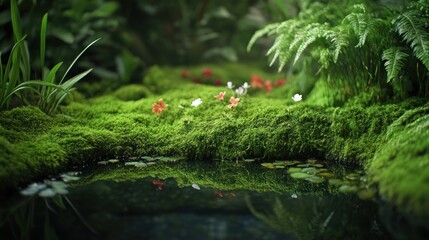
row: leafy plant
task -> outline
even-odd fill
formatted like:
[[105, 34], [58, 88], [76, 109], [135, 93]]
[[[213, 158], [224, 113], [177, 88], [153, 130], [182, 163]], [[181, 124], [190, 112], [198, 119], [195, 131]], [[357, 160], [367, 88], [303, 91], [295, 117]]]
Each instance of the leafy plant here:
[[405, 11], [399, 12], [377, 4], [362, 3], [358, 4], [352, 4], [347, 1], [343, 3], [331, 2], [324, 4], [315, 2], [296, 17], [279, 23], [270, 24], [255, 33], [248, 45], [248, 51], [253, 46], [256, 40], [264, 36], [275, 37], [274, 43], [266, 54], [271, 56], [271, 65], [278, 61], [280, 71], [288, 64], [300, 68], [300, 71], [308, 71], [310, 76], [317, 72], [322, 79], [342, 93], [344, 100], [374, 86], [384, 89], [398, 97], [404, 97], [408, 95], [429, 96], [428, 80], [429, 60], [429, 34], [427, 30], [429, 23], [428, 15], [421, 14], [429, 5], [422, 0], [417, 4], [411, 4]]
[[16, 0], [11, 0], [11, 12], [13, 31], [16, 42], [11, 51], [6, 67], [3, 72], [3, 65], [0, 57], [0, 109], [5, 109], [9, 108], [12, 97], [16, 96], [29, 105], [34, 98], [38, 99], [37, 104], [39, 108], [48, 113], [56, 111], [59, 105], [69, 93], [73, 90], [73, 86], [81, 79], [89, 73], [92, 69], [83, 72], [65, 81], [67, 75], [79, 57], [92, 45], [100, 39], [97, 39], [92, 42], [76, 57], [63, 75], [60, 81], [56, 84], [56, 74], [63, 62], [58, 63], [50, 70], [44, 66], [46, 45], [46, 34], [48, 15], [44, 14], [41, 25], [40, 42], [40, 55], [41, 71], [42, 75], [41, 80], [30, 80], [30, 58], [24, 42], [25, 38], [22, 33], [19, 13]]

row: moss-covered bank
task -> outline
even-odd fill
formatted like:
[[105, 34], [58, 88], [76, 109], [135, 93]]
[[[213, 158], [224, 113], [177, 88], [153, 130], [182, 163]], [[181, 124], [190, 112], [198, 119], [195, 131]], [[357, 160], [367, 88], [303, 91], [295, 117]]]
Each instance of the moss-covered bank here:
[[[338, 108], [315, 105], [311, 102], [294, 103], [290, 97], [299, 87], [292, 84], [277, 87], [270, 93], [252, 89], [233, 110], [227, 108], [230, 91], [222, 102], [213, 97], [221, 91], [228, 91], [224, 86], [196, 85], [191, 80], [180, 78], [181, 68], [172, 69], [155, 67], [148, 74], [139, 90], [127, 95], [128, 90], [117, 90], [114, 94], [72, 103], [62, 109], [61, 115], [48, 116], [33, 107], [22, 107], [0, 113], [0, 183], [2, 189], [20, 184], [33, 178], [53, 173], [66, 164], [89, 164], [92, 160], [119, 156], [154, 155], [180, 156], [195, 160], [238, 160], [247, 158], [288, 159], [296, 158], [303, 159], [313, 157], [345, 164], [367, 166], [372, 182], [379, 185], [381, 195], [409, 213], [429, 216], [429, 190], [427, 186], [429, 175], [429, 154], [428, 105], [420, 100], [412, 100], [399, 104], [374, 105], [367, 107], [356, 105]], [[221, 71], [222, 67], [212, 66], [213, 72], [218, 73], [223, 82], [232, 81], [236, 86], [250, 78], [251, 71], [234, 64], [233, 76]], [[159, 117], [152, 112], [152, 106], [161, 97], [169, 107]], [[192, 107], [191, 102], [200, 97], [204, 103], [197, 107]], [[263, 77], [274, 79], [280, 77], [268, 74]], [[238, 76], [237, 72], [243, 73], [248, 77]], [[198, 72], [203, 68], [196, 68], [191, 71]]]

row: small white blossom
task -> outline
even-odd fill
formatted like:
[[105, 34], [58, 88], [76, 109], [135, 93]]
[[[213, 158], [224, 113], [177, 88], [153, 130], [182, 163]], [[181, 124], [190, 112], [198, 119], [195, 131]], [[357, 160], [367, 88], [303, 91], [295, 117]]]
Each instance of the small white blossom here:
[[291, 198], [296, 198], [294, 199], [298, 198], [297, 193], [296, 195], [295, 193], [291, 195]]
[[244, 92], [244, 88], [242, 87], [240, 87], [236, 89], [235, 92], [240, 95], [242, 95]]
[[291, 98], [296, 102], [303, 100], [302, 99], [302, 95], [298, 94], [296, 94]]
[[198, 185], [194, 183], [193, 185], [192, 183], [192, 187], [197, 190], [200, 190], [200, 187]]
[[231, 89], [235, 86], [231, 83], [233, 82], [227, 82], [227, 86], [230, 90]]
[[251, 88], [250, 87], [250, 85], [246, 82], [245, 82], [242, 87], [245, 89]]
[[191, 105], [191, 106], [198, 107], [202, 102], [201, 98], [197, 98], [199, 99], [194, 100]]

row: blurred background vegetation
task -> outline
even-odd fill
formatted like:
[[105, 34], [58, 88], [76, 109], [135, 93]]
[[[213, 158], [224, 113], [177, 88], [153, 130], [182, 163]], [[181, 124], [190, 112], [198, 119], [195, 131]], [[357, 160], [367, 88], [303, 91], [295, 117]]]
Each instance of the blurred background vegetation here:
[[[167, 1], [145, 0], [75, 0], [71, 1], [37, 0], [23, 0], [18, 1], [23, 31], [27, 36], [25, 40], [30, 56], [37, 56], [39, 48], [40, 21], [45, 13], [50, 14], [47, 29], [46, 66], [51, 67], [62, 61], [68, 66], [78, 53], [96, 39], [102, 38], [94, 47], [89, 48], [74, 66], [72, 75], [92, 68], [91, 78], [84, 79], [82, 84], [104, 80], [103, 90], [130, 83], [139, 83], [152, 65], [185, 66], [207, 63], [239, 62], [243, 63], [252, 62], [253, 66], [267, 67], [273, 56], [265, 57], [267, 50], [271, 48], [276, 39], [284, 33], [280, 28], [260, 38], [254, 43], [251, 51], [246, 50], [247, 44], [256, 31], [268, 27], [272, 23], [281, 23], [292, 19], [304, 26], [323, 26], [327, 24], [332, 28], [322, 28], [340, 34], [351, 29], [342, 28], [346, 15], [368, 13], [364, 17], [371, 19], [383, 18], [387, 22], [392, 21], [400, 13], [414, 7], [428, 24], [427, 0], [379, 0], [375, 1], [355, 0], [338, 1], [318, 0], [242, 0], [238, 1], [222, 0], [187, 0]], [[326, 41], [310, 41], [312, 36], [308, 36], [309, 42], [294, 54], [301, 57], [299, 61], [288, 62], [280, 59], [281, 71], [289, 73], [291, 80], [296, 79], [302, 93], [309, 94], [317, 83], [322, 92], [331, 92], [331, 96], [340, 96], [340, 98], [328, 100], [334, 105], [336, 101], [342, 102], [363, 92], [369, 92], [370, 102], [393, 98], [405, 98], [411, 96], [427, 96], [429, 92], [427, 70], [420, 64], [419, 69], [412, 74], [419, 74], [420, 79], [414, 80], [415, 75], [409, 76], [409, 67], [394, 69], [390, 73], [380, 70], [393, 53], [412, 55], [411, 61], [419, 63], [419, 57], [413, 57], [413, 46], [407, 43], [407, 38], [401, 39], [401, 33], [394, 34], [395, 28], [390, 23], [383, 27], [390, 41], [397, 42], [398, 51], [385, 56], [383, 51], [390, 46], [377, 31], [358, 32], [354, 34], [358, 42], [350, 42], [343, 52], [333, 62], [323, 58], [333, 53]], [[9, 0], [0, 0], [0, 47], [3, 59], [10, 52], [14, 42], [12, 31]], [[366, 71], [366, 64], [361, 65], [349, 74], [344, 66], [352, 66], [363, 61], [370, 61], [376, 74]], [[31, 57], [34, 79], [43, 74], [36, 72], [40, 68], [40, 59]], [[362, 11], [353, 6], [361, 3], [366, 4]], [[365, 46], [360, 40], [363, 34], [368, 42]], [[289, 52], [284, 47], [279, 49], [279, 54]], [[313, 100], [324, 94], [313, 93]], [[368, 73], [375, 76], [368, 80]], [[292, 32], [292, 37], [300, 32]], [[333, 87], [340, 91], [332, 91]], [[305, 31], [305, 27], [299, 29]]]

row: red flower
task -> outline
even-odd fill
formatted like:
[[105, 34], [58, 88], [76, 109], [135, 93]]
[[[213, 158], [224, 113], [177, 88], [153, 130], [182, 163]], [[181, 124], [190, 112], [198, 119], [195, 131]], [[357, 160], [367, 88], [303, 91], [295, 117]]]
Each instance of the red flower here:
[[163, 99], [161, 97], [156, 104], [155, 102], [152, 106], [152, 111], [158, 115], [160, 115], [160, 113], [166, 109], [167, 109], [168, 105], [163, 103]]
[[269, 92], [272, 91], [272, 84], [270, 80], [269, 80], [265, 82], [264, 87], [265, 92]]
[[203, 70], [202, 75], [207, 78], [209, 78], [213, 75], [213, 71], [210, 69], [207, 68]]
[[264, 87], [264, 83], [262, 78], [254, 74], [253, 76], [252, 74], [251, 80], [251, 84], [252, 88], [262, 88]]
[[214, 83], [214, 85], [218, 86], [222, 85], [222, 82], [220, 78], [217, 78]]
[[230, 99], [230, 104], [228, 106], [229, 109], [235, 108], [238, 104], [240, 100], [240, 98], [236, 98], [232, 97]]
[[220, 92], [217, 96], [214, 97], [217, 98], [219, 100], [223, 100], [226, 93], [225, 90], [224, 92]]
[[280, 86], [286, 83], [286, 80], [284, 79], [280, 79], [276, 81], [274, 85], [276, 86]]
[[155, 179], [152, 181], [152, 184], [157, 186], [157, 190], [162, 190], [165, 184], [165, 182], [161, 180]]
[[190, 72], [186, 70], [184, 70], [183, 72], [182, 70], [181, 77], [184, 78], [189, 78], [190, 76]]

